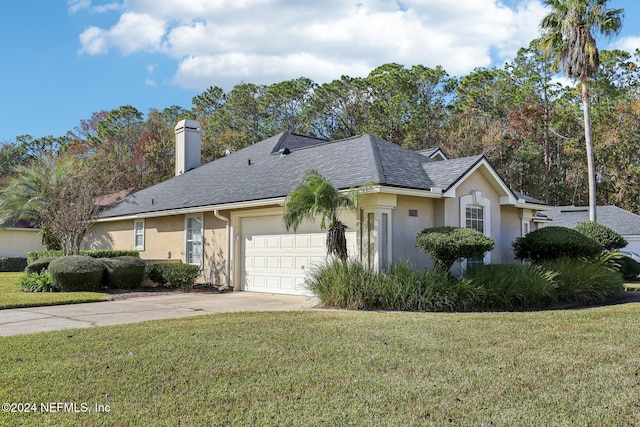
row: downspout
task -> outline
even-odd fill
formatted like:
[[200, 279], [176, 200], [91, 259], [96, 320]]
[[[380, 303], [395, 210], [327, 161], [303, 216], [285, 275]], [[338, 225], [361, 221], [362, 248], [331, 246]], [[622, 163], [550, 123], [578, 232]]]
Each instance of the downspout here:
[[214, 209], [214, 216], [219, 219], [226, 223], [226, 257], [225, 270], [226, 282], [224, 286], [218, 289], [222, 291], [229, 287], [231, 278], [230, 275], [230, 259], [231, 255], [230, 251], [231, 246], [230, 233], [230, 219], [221, 215], [218, 209]]

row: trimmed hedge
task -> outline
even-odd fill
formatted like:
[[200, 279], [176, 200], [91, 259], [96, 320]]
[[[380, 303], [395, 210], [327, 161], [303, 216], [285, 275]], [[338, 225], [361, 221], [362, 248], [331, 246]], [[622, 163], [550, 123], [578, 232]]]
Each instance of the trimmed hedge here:
[[575, 230], [592, 239], [602, 245], [607, 250], [615, 250], [627, 246], [628, 242], [624, 237], [610, 228], [602, 224], [590, 221], [578, 223], [575, 227]]
[[28, 274], [35, 273], [39, 273], [44, 270], [48, 269], [50, 263], [59, 257], [46, 257], [38, 260], [30, 264], [26, 267], [24, 271]]
[[100, 260], [105, 266], [105, 284], [107, 288], [116, 289], [130, 289], [139, 287], [144, 279], [145, 271], [145, 262], [138, 258], [129, 256], [112, 258], [104, 258]]
[[[82, 250], [79, 255], [88, 256], [94, 258], [112, 258], [124, 256], [130, 256], [139, 258], [139, 251], [135, 250]], [[63, 255], [62, 251], [58, 250], [53, 250], [49, 251], [33, 251], [27, 253], [27, 259], [29, 265], [42, 258], [49, 257], [62, 257]]]
[[436, 266], [445, 271], [449, 271], [451, 267], [456, 261], [460, 261], [466, 258], [478, 258], [483, 256], [487, 252], [493, 249], [495, 244], [494, 240], [480, 232], [473, 229], [444, 226], [444, 227], [425, 228], [417, 237], [417, 245], [424, 253], [434, 258], [436, 262]]
[[549, 226], [534, 231], [523, 237], [517, 237], [513, 244], [514, 253], [517, 259], [528, 260], [535, 262], [546, 260], [552, 260], [566, 257], [571, 258], [590, 258], [595, 256], [602, 252], [603, 248], [599, 243], [577, 231], [570, 228], [555, 226]]
[[54, 287], [62, 291], [97, 291], [102, 289], [105, 266], [103, 262], [97, 259], [87, 256], [81, 256], [77, 255], [58, 258], [50, 262], [48, 270], [52, 278]]
[[155, 264], [151, 264], [147, 266], [147, 277], [152, 281], [161, 285], [175, 288], [192, 286], [195, 280], [201, 273], [200, 267], [196, 265], [171, 263], [166, 264], [160, 263]]
[[640, 263], [636, 262], [633, 258], [627, 256], [621, 255], [616, 261], [620, 266], [619, 270], [625, 280], [636, 280], [640, 274]]
[[26, 268], [27, 264], [27, 259], [22, 257], [0, 257], [0, 272], [21, 272]]

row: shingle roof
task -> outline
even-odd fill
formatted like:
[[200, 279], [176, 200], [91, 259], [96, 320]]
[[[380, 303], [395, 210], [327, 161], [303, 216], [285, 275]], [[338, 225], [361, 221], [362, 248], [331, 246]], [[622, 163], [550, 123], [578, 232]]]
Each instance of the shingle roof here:
[[442, 161], [436, 161], [423, 164], [423, 169], [432, 182], [433, 186], [447, 190], [479, 162], [483, 159], [483, 155], [467, 157], [457, 159], [453, 159]]
[[[433, 187], [447, 189], [484, 157], [479, 156], [441, 161], [436, 161], [421, 154], [372, 136], [366, 135], [335, 141], [329, 141], [284, 132], [178, 176], [138, 192], [103, 213], [102, 217], [115, 217], [155, 212], [275, 198], [287, 196], [299, 183], [305, 173], [313, 169], [329, 179], [336, 188], [345, 189], [370, 183], [429, 191]], [[285, 147], [289, 152], [288, 156], [281, 154]]]
[[546, 205], [546, 203], [540, 200], [517, 191], [513, 191], [517, 198], [523, 200], [527, 203], [533, 204]]
[[[596, 206], [597, 221], [602, 224], [607, 226], [623, 236], [634, 235], [640, 235], [640, 216], [628, 211], [615, 206]], [[555, 207], [544, 214], [553, 221], [549, 225], [569, 227], [574, 227], [577, 223], [582, 222], [589, 221], [588, 207], [563, 206]]]

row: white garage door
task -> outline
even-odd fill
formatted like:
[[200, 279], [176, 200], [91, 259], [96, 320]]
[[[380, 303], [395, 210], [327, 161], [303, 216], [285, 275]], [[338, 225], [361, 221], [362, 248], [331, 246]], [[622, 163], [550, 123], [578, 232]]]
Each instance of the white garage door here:
[[[242, 256], [243, 264], [242, 268], [241, 289], [248, 291], [303, 295], [311, 295], [304, 285], [306, 272], [315, 265], [321, 263], [326, 259], [325, 232], [321, 231], [318, 224], [302, 224], [296, 233], [286, 233], [281, 216], [260, 217], [244, 218], [242, 222]], [[355, 243], [355, 232], [347, 232], [350, 255], [354, 253]]]

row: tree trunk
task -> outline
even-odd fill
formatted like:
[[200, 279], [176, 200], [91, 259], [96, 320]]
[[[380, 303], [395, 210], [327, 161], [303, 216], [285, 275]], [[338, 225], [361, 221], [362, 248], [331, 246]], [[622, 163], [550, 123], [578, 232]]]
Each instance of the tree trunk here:
[[592, 139], [591, 122], [590, 113], [588, 80], [585, 75], [582, 79], [582, 91], [583, 113], [585, 132], [585, 138], [587, 158], [589, 193], [589, 220], [597, 223], [596, 210], [596, 180], [594, 159]]
[[326, 246], [328, 255], [334, 255], [343, 261], [347, 261], [347, 246], [345, 233], [346, 225], [339, 221], [335, 221], [328, 227]]

